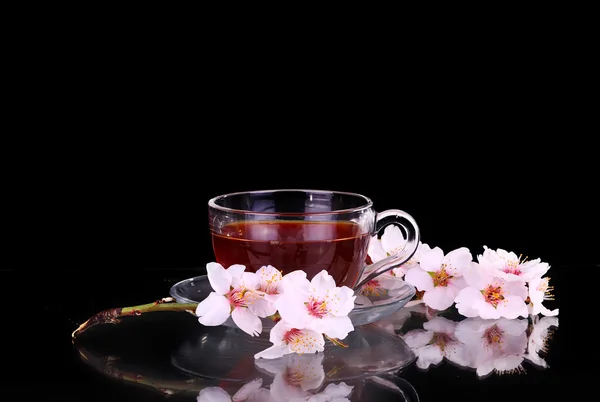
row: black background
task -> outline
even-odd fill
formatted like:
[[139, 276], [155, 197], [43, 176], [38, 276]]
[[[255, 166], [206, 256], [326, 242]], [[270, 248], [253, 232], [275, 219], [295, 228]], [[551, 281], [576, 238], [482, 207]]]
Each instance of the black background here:
[[[76, 325], [104, 308], [142, 303], [166, 295], [169, 287], [153, 282], [152, 269], [174, 268], [173, 277], [191, 276], [213, 258], [207, 222], [207, 203], [210, 198], [227, 192], [281, 188], [331, 189], [361, 193], [371, 198], [377, 211], [398, 207], [413, 215], [421, 229], [422, 241], [447, 251], [466, 245], [475, 259], [485, 245], [548, 261], [563, 319], [561, 331], [568, 333], [580, 291], [581, 276], [571, 275], [580, 266], [590, 271], [598, 267], [596, 194], [597, 181], [596, 154], [581, 119], [588, 114], [565, 82], [576, 82], [545, 63], [509, 61], [502, 65], [483, 63], [466, 68], [463, 59], [439, 59], [435, 63], [391, 64], [381, 59], [373, 69], [352, 68], [352, 63], [296, 61], [289, 51], [278, 64], [266, 63], [264, 57], [243, 53], [229, 61], [203, 48], [200, 56], [164, 45], [161, 53], [139, 51], [137, 42], [124, 45], [125, 50], [89, 51], [90, 47], [77, 47], [77, 64], [70, 64], [74, 47], [60, 53], [56, 47], [40, 46], [46, 70], [28, 66], [22, 90], [12, 103], [31, 105], [20, 119], [20, 135], [7, 144], [7, 215], [12, 224], [7, 248], [16, 257], [1, 270], [10, 278], [1, 283], [7, 299], [20, 302], [5, 319], [7, 343], [1, 357], [22, 372], [36, 366], [54, 374], [36, 380], [49, 389], [48, 400], [95, 384], [94, 376], [82, 377], [72, 355], [69, 336]], [[34, 381], [30, 376], [13, 376], [8, 379], [20, 385]], [[25, 311], [39, 315], [34, 327]], [[483, 385], [473, 382], [475, 395]], [[15, 400], [27, 400], [25, 391]]]

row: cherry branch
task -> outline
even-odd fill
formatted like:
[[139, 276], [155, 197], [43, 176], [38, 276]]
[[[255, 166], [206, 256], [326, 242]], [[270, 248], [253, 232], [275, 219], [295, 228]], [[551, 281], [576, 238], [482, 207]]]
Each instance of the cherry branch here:
[[94, 315], [78, 327], [72, 334], [72, 338], [74, 339], [89, 328], [101, 324], [115, 324], [119, 322], [122, 317], [131, 316], [138, 316], [144, 313], [163, 311], [186, 311], [195, 315], [195, 311], [198, 303], [175, 303], [173, 298], [167, 297], [151, 303], [135, 306], [119, 308], [113, 308], [102, 311]]

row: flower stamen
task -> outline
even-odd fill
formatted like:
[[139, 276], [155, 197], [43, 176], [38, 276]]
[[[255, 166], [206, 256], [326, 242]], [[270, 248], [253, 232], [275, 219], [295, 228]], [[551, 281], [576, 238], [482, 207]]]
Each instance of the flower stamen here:
[[453, 278], [446, 270], [447, 264], [442, 264], [441, 269], [435, 272], [429, 272], [429, 273], [433, 280], [434, 287], [438, 287], [439, 286], [444, 287], [448, 286], [449, 281]]
[[488, 285], [485, 289], [481, 291], [483, 295], [486, 302], [490, 304], [495, 308], [497, 308], [497, 306], [504, 298], [503, 294], [504, 292], [501, 286]]
[[329, 314], [328, 313], [327, 303], [324, 301], [318, 301], [311, 297], [305, 304], [310, 315], [318, 318], [322, 318]]
[[236, 288], [231, 290], [227, 295], [227, 297], [231, 305], [232, 309], [239, 307], [248, 307], [248, 305], [252, 304], [256, 298], [256, 296], [253, 292], [248, 289], [242, 287], [240, 288]]
[[494, 325], [485, 331], [483, 336], [485, 339], [487, 346], [492, 346], [501, 345], [503, 341], [504, 331], [497, 326], [498, 325]]

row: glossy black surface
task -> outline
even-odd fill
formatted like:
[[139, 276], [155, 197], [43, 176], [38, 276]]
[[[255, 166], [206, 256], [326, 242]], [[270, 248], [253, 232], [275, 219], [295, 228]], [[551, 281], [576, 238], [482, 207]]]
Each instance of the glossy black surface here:
[[[44, 287], [53, 283], [33, 277], [28, 278], [11, 271], [0, 271], [2, 284], [19, 284], [6, 289], [11, 304], [28, 310], [11, 309], [3, 315], [1, 356], [3, 362], [2, 387], [2, 400], [86, 401], [159, 401], [172, 394], [169, 400], [193, 400], [206, 384], [198, 378], [190, 377], [173, 366], [169, 358], [174, 348], [199, 326], [193, 316], [183, 313], [156, 313], [152, 316], [133, 317], [118, 325], [92, 328], [80, 338], [81, 344], [72, 344], [70, 335], [77, 325], [93, 314], [107, 308], [145, 303], [167, 295], [170, 287], [176, 281], [202, 273], [202, 268], [165, 268], [111, 273], [111, 278], [83, 281], [70, 291], [66, 286], [56, 293]], [[419, 369], [414, 362], [397, 374], [413, 387], [421, 401], [458, 400], [513, 401], [557, 400], [557, 394], [578, 372], [570, 347], [562, 333], [572, 320], [567, 317], [548, 340], [546, 352], [541, 354], [550, 367], [542, 369], [525, 360], [520, 373], [478, 377], [473, 369], [466, 369], [445, 361], [426, 370]], [[598, 269], [591, 265], [553, 267], [551, 272], [558, 281], [569, 270]], [[399, 328], [398, 335], [419, 328], [427, 320], [416, 315]], [[568, 315], [569, 310], [564, 291], [558, 286], [556, 293], [562, 316]], [[43, 299], [32, 301], [36, 288]], [[390, 394], [382, 400], [400, 400]]]

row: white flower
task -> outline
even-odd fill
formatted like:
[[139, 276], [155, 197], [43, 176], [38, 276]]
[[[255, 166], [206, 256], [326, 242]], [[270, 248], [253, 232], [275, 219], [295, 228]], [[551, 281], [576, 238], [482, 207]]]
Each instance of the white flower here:
[[468, 366], [476, 369], [477, 375], [481, 377], [486, 376], [493, 372], [508, 373], [523, 371], [522, 365], [527, 344], [527, 319], [512, 319], [484, 320], [480, 318], [468, 318], [458, 323], [455, 332], [456, 338], [461, 342], [466, 345]]
[[508, 282], [493, 275], [496, 271], [489, 269], [473, 261], [468, 269], [463, 270], [463, 276], [466, 281], [467, 285], [455, 298], [456, 307], [461, 315], [468, 317], [480, 317], [486, 319], [496, 319], [502, 317], [510, 319], [528, 316], [528, 310], [525, 301], [528, 292], [524, 282], [518, 281]]
[[462, 366], [467, 366], [468, 362], [465, 358], [465, 347], [454, 335], [456, 323], [443, 317], [435, 317], [423, 324], [423, 329], [417, 329], [409, 331], [402, 336], [407, 345], [413, 350], [417, 357], [416, 366], [422, 369], [426, 369], [431, 365], [437, 365], [442, 362], [444, 357], [452, 362]]
[[270, 341], [274, 345], [256, 354], [255, 359], [263, 358], [268, 359], [274, 359], [290, 353], [296, 353], [300, 354], [320, 352], [324, 350], [324, 339], [322, 334], [308, 329], [298, 329], [291, 326], [286, 322], [282, 320], [277, 323], [270, 331]]
[[546, 353], [548, 346], [547, 342], [551, 337], [553, 327], [558, 327], [558, 317], [543, 317], [540, 319], [537, 315], [532, 317], [531, 330], [528, 340], [527, 352], [524, 356], [525, 359], [542, 368], [547, 368], [549, 364], [538, 354], [541, 352]]
[[472, 262], [472, 258], [471, 254], [467, 248], [462, 247], [452, 251], [445, 255], [438, 246], [433, 249], [424, 253], [420, 257], [419, 266], [412, 269], [407, 272], [404, 280], [414, 286], [420, 291], [424, 291], [423, 302], [434, 309], [443, 310], [452, 306], [457, 295], [466, 285], [465, 281], [462, 277], [462, 270]]
[[244, 401], [249, 402], [277, 402], [271, 398], [269, 390], [262, 388], [263, 379], [258, 378], [244, 385], [231, 398], [226, 391], [219, 387], [208, 387], [201, 390], [197, 397], [197, 402], [240, 402]]
[[[283, 291], [282, 286], [282, 273], [271, 265], [267, 265], [260, 268], [256, 273], [258, 281], [258, 290], [263, 293], [263, 297], [271, 304], [272, 302], [273, 310], [275, 310], [274, 304], [278, 299]], [[277, 311], [273, 311], [271, 315]]]
[[[399, 227], [390, 225], [385, 228], [380, 240], [374, 235], [369, 242], [368, 255], [374, 264], [388, 257], [401, 251], [405, 245], [406, 241]], [[419, 241], [417, 249], [411, 258], [399, 267], [388, 271], [393, 275], [399, 277], [403, 277], [409, 269], [416, 267], [422, 254], [430, 250], [429, 246]]]
[[196, 307], [196, 314], [200, 323], [207, 326], [217, 326], [224, 323], [230, 315], [237, 326], [245, 332], [253, 336], [260, 334], [262, 330], [262, 323], [259, 317], [266, 317], [275, 313], [275, 307], [262, 297], [262, 293], [258, 292], [258, 282], [256, 274], [244, 272], [245, 266], [235, 264], [224, 270], [222, 265], [213, 262], [207, 264], [207, 275], [213, 291]]
[[300, 400], [306, 400], [313, 395], [313, 391], [321, 387], [325, 378], [325, 374], [322, 362], [325, 354], [320, 353], [316, 354], [290, 354], [274, 360], [255, 360], [255, 364], [258, 368], [276, 376], [270, 386], [271, 396], [274, 401], [291, 401], [297, 398], [303, 398]]
[[356, 297], [351, 289], [345, 286], [337, 287], [334, 280], [324, 269], [309, 282], [306, 278], [306, 273], [302, 271], [294, 271], [285, 275], [282, 281], [284, 292], [275, 305], [283, 321], [287, 322], [292, 328], [310, 330], [327, 335], [332, 338], [344, 339], [354, 328], [348, 315], [354, 307], [354, 301]]
[[533, 260], [521, 259], [521, 255], [517, 256], [514, 252], [508, 252], [502, 249], [498, 249], [495, 251], [484, 245], [484, 251], [482, 255], [478, 255], [478, 262], [483, 265], [487, 266], [497, 271], [496, 275], [507, 281], [529, 281], [535, 277], [541, 277], [549, 270], [549, 264], [541, 262], [540, 258]]
[[543, 305], [543, 301], [548, 300], [553, 300], [553, 296], [551, 293], [553, 287], [549, 285], [549, 277], [542, 278], [536, 277], [531, 280], [528, 284], [529, 294], [529, 311], [531, 315], [541, 314], [545, 316], [555, 316], [559, 314], [559, 309], [549, 310]]

